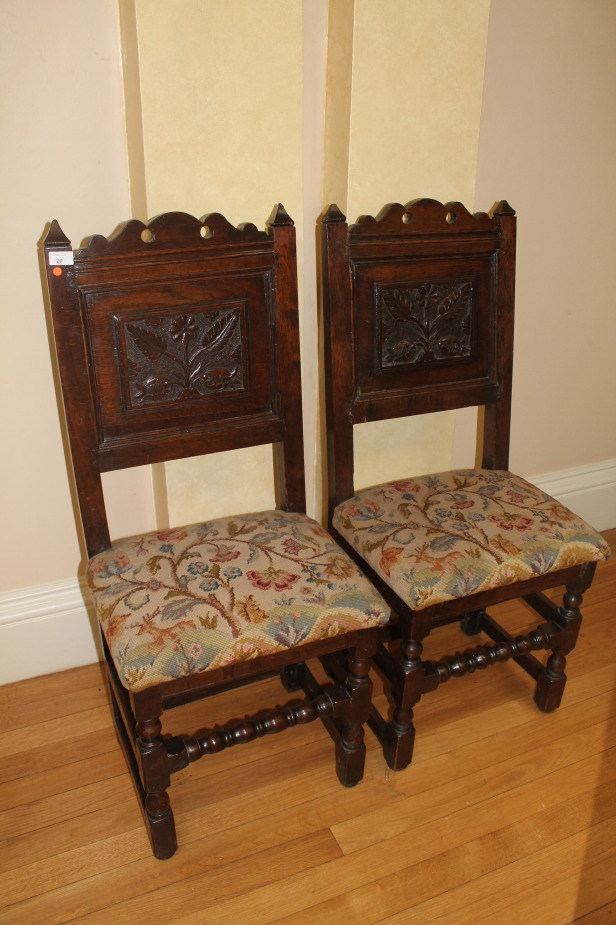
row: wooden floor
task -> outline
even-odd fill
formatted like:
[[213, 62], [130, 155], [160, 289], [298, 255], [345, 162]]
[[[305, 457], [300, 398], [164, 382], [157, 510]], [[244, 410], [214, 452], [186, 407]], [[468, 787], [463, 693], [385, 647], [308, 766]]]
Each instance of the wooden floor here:
[[[152, 859], [141, 818], [112, 728], [99, 668], [95, 665], [0, 688], [0, 920], [9, 923], [182, 923], [238, 925], [276, 922], [347, 925], [390, 923], [541, 925], [616, 923], [616, 554], [608, 565], [601, 565], [584, 609], [585, 619], [578, 647], [570, 658], [564, 703], [556, 714], [543, 715], [533, 706], [531, 680], [512, 663], [446, 685], [421, 703], [416, 713], [418, 732], [414, 765], [401, 773], [388, 772], [371, 732], [365, 780], [349, 791], [337, 785], [330, 740], [319, 723], [205, 759], [175, 777], [171, 789], [180, 846], [174, 858], [163, 862]], [[169, 713], [175, 732], [191, 732], [213, 721], [250, 712], [249, 688], [218, 697], [217, 714], [199, 718], [196, 704]], [[470, 644], [455, 627], [435, 632], [426, 649], [433, 657]], [[506, 605], [499, 610], [509, 628], [522, 629], [530, 619], [524, 605]], [[287, 698], [277, 681], [262, 682], [263, 692], [273, 704]], [[616, 549], [616, 530], [605, 535]]]

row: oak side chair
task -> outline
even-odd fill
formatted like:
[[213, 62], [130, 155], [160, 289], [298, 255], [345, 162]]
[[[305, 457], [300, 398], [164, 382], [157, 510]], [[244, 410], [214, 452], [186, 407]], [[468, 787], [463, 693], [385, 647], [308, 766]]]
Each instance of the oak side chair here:
[[[133, 219], [108, 239], [98, 234], [76, 252], [56, 221], [51, 224], [44, 246], [56, 349], [73, 466], [88, 555], [87, 578], [102, 632], [109, 695], [117, 733], [135, 784], [154, 855], [163, 860], [178, 847], [168, 792], [171, 776], [204, 755], [320, 718], [335, 741], [337, 775], [344, 786], [354, 786], [363, 776], [365, 749], [363, 728], [371, 700], [370, 659], [377, 646], [376, 628], [390, 618], [389, 608], [350, 559], [305, 509], [295, 236], [294, 224], [279, 204], [265, 232], [248, 223], [235, 228], [216, 212], [201, 220], [180, 212], [163, 214], [146, 225]], [[277, 489], [276, 510], [226, 517], [110, 542], [101, 481], [101, 472], [271, 442]], [[186, 736], [161, 736], [162, 711], [279, 672], [287, 691], [303, 690], [306, 696], [265, 713], [254, 702], [255, 715]], [[347, 667], [340, 683], [320, 685], [305, 663], [308, 658], [326, 658], [344, 650]]]
[[[330, 529], [333, 535], [362, 568], [396, 613], [395, 632], [402, 637], [399, 658], [385, 644], [394, 633], [385, 627], [375, 662], [391, 683], [393, 715], [387, 720], [373, 706], [369, 723], [381, 740], [388, 764], [397, 770], [411, 762], [415, 733], [412, 710], [423, 695], [449, 680], [512, 658], [536, 681], [535, 702], [545, 713], [558, 708], [564, 690], [566, 657], [574, 648], [580, 627], [582, 595], [591, 583], [597, 562], [610, 554], [601, 536], [568, 509], [508, 469], [514, 315], [515, 211], [503, 200], [491, 213], [470, 214], [462, 204], [422, 199], [405, 204], [387, 204], [376, 218], [364, 215], [350, 228], [336, 205], [329, 206], [321, 224], [324, 309]], [[403, 478], [354, 491], [353, 426], [360, 423], [471, 406], [483, 406], [483, 467]], [[470, 637], [482, 631], [493, 642], [434, 661], [422, 659], [422, 642], [432, 629], [457, 621]], [[522, 596], [542, 621], [532, 632], [514, 638], [487, 613], [488, 606]], [[563, 605], [555, 606], [543, 591], [566, 585]], [[548, 650], [545, 665], [532, 651]]]

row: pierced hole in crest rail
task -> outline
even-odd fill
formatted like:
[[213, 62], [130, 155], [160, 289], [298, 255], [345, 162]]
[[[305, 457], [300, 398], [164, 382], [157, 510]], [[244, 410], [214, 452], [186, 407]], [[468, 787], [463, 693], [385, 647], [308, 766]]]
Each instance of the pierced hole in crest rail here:
[[446, 218], [447, 223], [451, 224], [455, 223], [457, 217], [455, 212], [451, 211], [447, 213]]
[[155, 235], [150, 229], [146, 228], [141, 232], [141, 240], [145, 243], [152, 243], [155, 239]]
[[403, 223], [408, 224], [412, 223], [413, 221], [413, 214], [410, 212], [405, 212], [402, 217], [402, 219]]
[[200, 233], [203, 238], [207, 239], [212, 237], [214, 233], [212, 229], [207, 225], [203, 225], [200, 230]]

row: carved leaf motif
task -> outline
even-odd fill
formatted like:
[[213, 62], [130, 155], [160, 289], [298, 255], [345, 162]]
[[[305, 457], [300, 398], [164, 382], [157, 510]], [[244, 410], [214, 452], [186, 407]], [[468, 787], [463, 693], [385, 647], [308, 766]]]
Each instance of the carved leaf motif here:
[[388, 358], [392, 360], [394, 364], [401, 363], [415, 362], [423, 357], [426, 352], [426, 347], [425, 338], [421, 338], [424, 343], [416, 343], [409, 341], [400, 341], [388, 350]]
[[127, 323], [124, 328], [130, 399], [133, 405], [148, 405], [192, 400], [218, 392], [233, 391], [243, 387], [243, 353], [242, 332], [240, 324], [241, 309], [227, 307], [198, 311], [191, 307], [191, 311], [172, 315], [161, 315]]
[[127, 329], [133, 339], [141, 351], [151, 360], [155, 360], [167, 354], [165, 340], [152, 331], [145, 331], [136, 325], [127, 325]]
[[235, 311], [227, 316], [223, 317], [213, 324], [211, 328], [206, 333], [202, 341], [202, 347], [211, 350], [221, 350], [229, 340], [233, 332], [239, 316], [239, 312]]
[[393, 289], [384, 291], [383, 299], [394, 320], [399, 322], [412, 320], [413, 316], [413, 305], [410, 296], [410, 290], [405, 290]]
[[401, 287], [381, 290], [380, 332], [380, 367], [402, 366], [424, 362], [428, 363], [451, 358], [462, 358], [471, 356], [472, 300], [472, 283], [465, 281], [452, 284], [426, 282], [417, 286]]
[[462, 352], [463, 348], [460, 338], [450, 335], [438, 339], [436, 345], [442, 353], [453, 356], [458, 355]]
[[459, 304], [462, 299], [466, 299], [470, 294], [470, 284], [466, 283], [461, 286], [452, 290], [439, 304], [438, 312], [439, 316], [443, 316], [450, 312], [458, 304], [458, 310], [449, 317], [456, 317], [465, 306]]

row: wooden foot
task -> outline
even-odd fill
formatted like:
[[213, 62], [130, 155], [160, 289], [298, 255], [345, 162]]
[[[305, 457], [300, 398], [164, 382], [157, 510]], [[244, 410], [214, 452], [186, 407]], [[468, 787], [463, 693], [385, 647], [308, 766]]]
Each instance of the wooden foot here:
[[415, 728], [413, 722], [413, 708], [421, 698], [425, 669], [422, 659], [423, 645], [418, 639], [405, 639], [402, 643], [396, 673], [396, 677], [392, 679], [392, 694], [395, 705], [392, 720], [386, 724], [381, 739], [386, 760], [389, 766], [395, 770], [401, 770], [409, 765], [412, 759], [415, 737]]
[[363, 779], [365, 765], [366, 751], [365, 743], [362, 741], [360, 744], [348, 750], [342, 742], [336, 743], [335, 752], [335, 760], [336, 772], [339, 780], [342, 785], [348, 788], [355, 786]]
[[543, 675], [537, 683], [534, 696], [534, 700], [539, 709], [547, 713], [552, 712], [560, 706], [566, 682], [566, 677], [564, 670], [566, 658], [558, 653], [553, 653], [549, 659]]
[[566, 682], [566, 655], [572, 651], [576, 643], [582, 619], [580, 609], [583, 597], [580, 589], [581, 585], [572, 584], [568, 586], [558, 613], [558, 621], [562, 627], [562, 633], [558, 647], [553, 650], [538, 680], [534, 696], [535, 703], [544, 712], [551, 712], [557, 709], [561, 702]]
[[161, 732], [162, 727], [158, 717], [162, 711], [162, 705], [157, 702], [153, 705], [148, 703], [146, 690], [140, 703], [136, 697], [136, 714], [144, 716], [145, 710], [149, 708], [149, 717], [139, 719], [135, 725], [137, 753], [140, 764], [140, 784], [137, 788], [142, 806], [143, 815], [154, 856], [162, 860], [171, 857], [177, 849], [177, 840], [174, 819], [167, 790], [170, 783], [169, 763]]
[[149, 793], [145, 796], [144, 811], [144, 819], [150, 840], [154, 856], [158, 859], [163, 860], [167, 859], [173, 855], [177, 849], [177, 841], [174, 818], [170, 805], [168, 794], [164, 791], [159, 793]]
[[364, 725], [368, 718], [371, 703], [372, 683], [369, 675], [370, 665], [370, 657], [358, 649], [350, 656], [345, 686], [351, 695], [348, 710], [342, 724], [339, 741], [336, 742], [336, 769], [339, 780], [346, 787], [353, 787], [362, 780], [364, 771], [366, 750], [364, 740]]
[[382, 743], [384, 755], [389, 767], [395, 770], [402, 770], [408, 766], [412, 760], [415, 738], [415, 728], [413, 722], [413, 710], [399, 707], [395, 709], [392, 721], [385, 725]]

